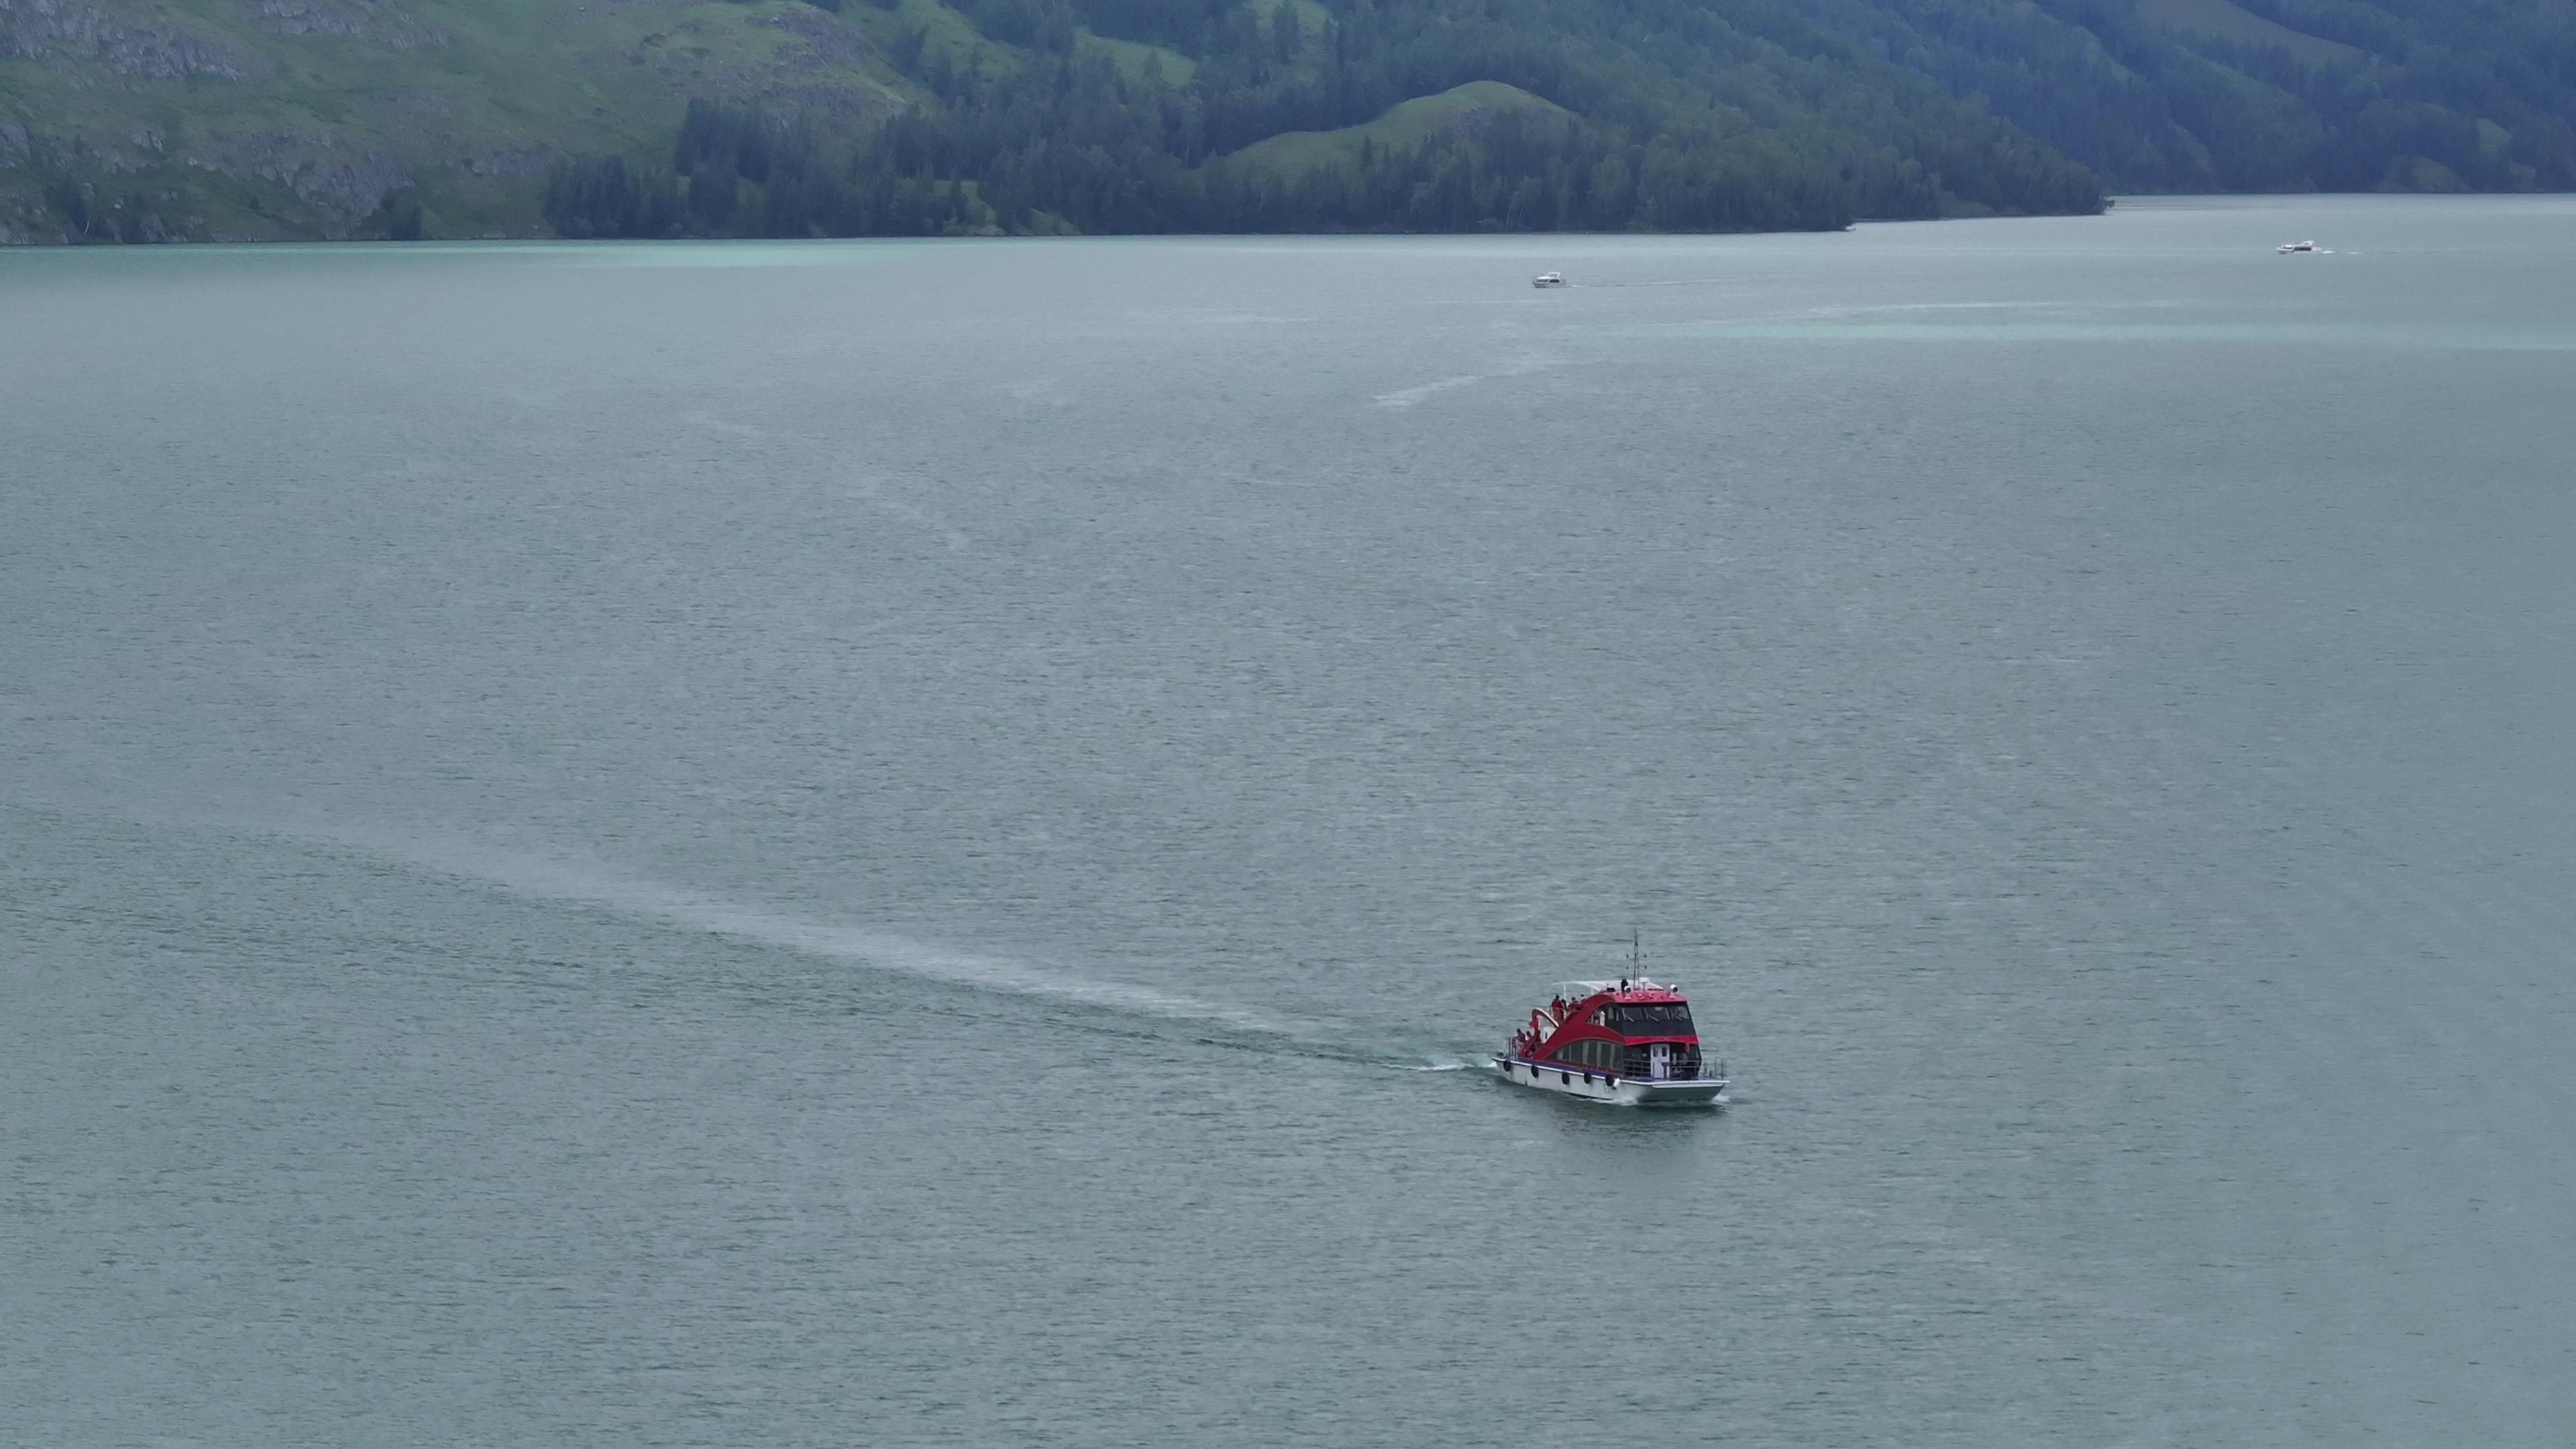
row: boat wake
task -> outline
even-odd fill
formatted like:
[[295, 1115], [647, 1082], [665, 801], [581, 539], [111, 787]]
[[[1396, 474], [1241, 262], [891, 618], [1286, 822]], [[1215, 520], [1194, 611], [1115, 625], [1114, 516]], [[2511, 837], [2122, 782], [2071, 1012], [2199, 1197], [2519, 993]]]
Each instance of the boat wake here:
[[1562, 366], [1562, 358], [1531, 351], [1513, 359], [1494, 372], [1454, 376], [1374, 396], [1375, 405], [1381, 408], [1400, 410], [1409, 409], [1437, 394], [1495, 378], [1520, 377]]
[[1482, 374], [1455, 376], [1416, 386], [1377, 395], [1374, 400], [1378, 407], [1393, 409], [1408, 409], [1439, 392], [1471, 385], [1485, 379]]
[[1007, 958], [964, 951], [876, 930], [817, 920], [621, 873], [574, 857], [463, 842], [329, 831], [330, 839], [375, 855], [528, 898], [579, 904], [675, 928], [937, 982], [1154, 1017], [1218, 1025], [1254, 1033], [1287, 1034], [1291, 1028], [1254, 1011], [1134, 983], [1086, 977]]
[[973, 990], [1047, 1001], [1183, 1028], [1202, 1046], [1340, 1062], [1379, 1069], [1440, 1073], [1470, 1070], [1476, 1063], [1443, 1049], [1369, 1044], [1366, 1031], [1286, 1020], [1264, 1012], [1147, 985], [1078, 974], [1055, 967], [953, 948], [877, 930], [826, 921], [642, 878], [575, 856], [454, 839], [326, 829], [317, 834], [343, 848], [527, 899], [575, 904], [662, 926]]

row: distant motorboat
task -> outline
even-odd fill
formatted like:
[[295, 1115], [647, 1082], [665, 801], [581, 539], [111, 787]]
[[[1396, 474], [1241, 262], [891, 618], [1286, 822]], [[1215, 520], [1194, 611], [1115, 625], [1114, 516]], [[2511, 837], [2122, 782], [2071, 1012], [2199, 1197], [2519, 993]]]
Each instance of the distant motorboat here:
[[1528, 1025], [1515, 1032], [1505, 1050], [1492, 1056], [1493, 1067], [1513, 1084], [1608, 1104], [1640, 1106], [1725, 1106], [1728, 1083], [1722, 1066], [1704, 1059], [1686, 998], [1679, 988], [1634, 976], [1620, 981], [1592, 980], [1561, 984], [1551, 1005], [1533, 1010]]
[[2301, 241], [2281, 244], [2277, 249], [2280, 254], [2303, 253], [2312, 253], [2318, 250], [2317, 244], [2312, 240]]
[[1645, 1106], [1725, 1106], [1728, 1082], [1723, 1064], [1706, 1060], [1686, 995], [1679, 986], [1653, 982], [1643, 975], [1642, 954], [1632, 942], [1631, 975], [1618, 980], [1585, 980], [1560, 984], [1550, 1005], [1534, 1009], [1491, 1062], [1514, 1085], [1609, 1104]]
[[1561, 287], [1567, 285], [1566, 280], [1561, 272], [1549, 271], [1538, 274], [1533, 280], [1532, 285], [1538, 288]]

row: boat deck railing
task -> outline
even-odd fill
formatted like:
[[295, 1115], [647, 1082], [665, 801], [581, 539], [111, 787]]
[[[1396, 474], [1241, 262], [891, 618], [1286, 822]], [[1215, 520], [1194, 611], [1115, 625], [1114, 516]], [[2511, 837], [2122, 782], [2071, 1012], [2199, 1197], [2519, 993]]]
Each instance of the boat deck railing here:
[[1542, 1061], [1506, 1054], [1501, 1057], [1506, 1073], [1526, 1069], [1534, 1073], [1561, 1074], [1590, 1081], [1597, 1080], [1613, 1083], [1634, 1083], [1644, 1085], [1690, 1085], [1725, 1084], [1728, 1080], [1723, 1060], [1713, 1065], [1702, 1064], [1694, 1070], [1686, 1070], [1679, 1064], [1662, 1076], [1645, 1073], [1628, 1074], [1575, 1063]]

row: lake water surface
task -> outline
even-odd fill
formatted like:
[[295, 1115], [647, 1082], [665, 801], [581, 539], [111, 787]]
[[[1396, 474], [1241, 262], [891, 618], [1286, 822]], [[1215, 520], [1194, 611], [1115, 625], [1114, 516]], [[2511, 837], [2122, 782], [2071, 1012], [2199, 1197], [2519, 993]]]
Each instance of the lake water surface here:
[[[2314, 199], [2126, 204], [2106, 218], [1872, 226], [1832, 236], [206, 248], [0, 253], [0, 1437], [40, 1445], [2333, 1445], [2567, 1445], [2576, 1414], [2576, 200]], [[1619, 1114], [1516, 1093], [1471, 1068], [1552, 980], [1618, 972], [1633, 928], [1741, 1083], [1725, 1114]]]

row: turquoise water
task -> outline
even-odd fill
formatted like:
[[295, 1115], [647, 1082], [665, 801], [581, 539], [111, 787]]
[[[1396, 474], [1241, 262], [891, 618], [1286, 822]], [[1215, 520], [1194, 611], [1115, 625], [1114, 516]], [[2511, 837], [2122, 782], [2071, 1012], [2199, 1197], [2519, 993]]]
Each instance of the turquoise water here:
[[[2576, 865], [2576, 491], [2576, 201], [2310, 198], [2125, 204], [2106, 218], [1865, 227], [1844, 236], [267, 248], [0, 254], [0, 1437], [40, 1444], [1350, 1445], [1582, 1440], [1798, 1445], [2565, 1444], [2576, 1406], [2576, 1093], [2566, 1072]], [[1471, 1068], [1552, 981], [1618, 969], [1633, 928], [1740, 1083], [1730, 1112], [1624, 1115], [1514, 1092]]]

